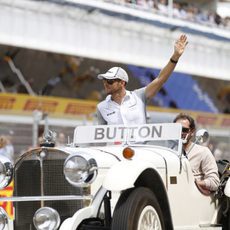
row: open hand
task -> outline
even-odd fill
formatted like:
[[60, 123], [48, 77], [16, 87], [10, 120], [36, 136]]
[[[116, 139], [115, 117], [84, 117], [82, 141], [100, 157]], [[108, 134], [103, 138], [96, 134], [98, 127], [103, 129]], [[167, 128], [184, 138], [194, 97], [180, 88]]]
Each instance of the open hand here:
[[179, 58], [183, 53], [184, 51], [187, 44], [188, 44], [187, 37], [185, 34], [182, 34], [179, 38], [175, 43], [174, 48], [174, 55], [178, 56]]

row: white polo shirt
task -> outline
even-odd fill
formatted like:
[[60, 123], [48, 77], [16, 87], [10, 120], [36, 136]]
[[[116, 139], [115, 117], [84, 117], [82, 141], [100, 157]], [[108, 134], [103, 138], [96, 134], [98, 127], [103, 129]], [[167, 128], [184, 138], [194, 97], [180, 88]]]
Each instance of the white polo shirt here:
[[146, 87], [142, 87], [144, 88], [137, 89], [133, 91], [127, 91], [126, 89], [126, 94], [122, 101], [121, 105], [118, 104], [111, 99], [111, 95], [108, 95], [104, 101], [100, 102], [97, 106], [97, 110], [98, 124], [106, 124], [110, 125], [119, 124], [129, 125], [140, 124], [145, 124], [146, 122], [146, 102], [145, 91]]

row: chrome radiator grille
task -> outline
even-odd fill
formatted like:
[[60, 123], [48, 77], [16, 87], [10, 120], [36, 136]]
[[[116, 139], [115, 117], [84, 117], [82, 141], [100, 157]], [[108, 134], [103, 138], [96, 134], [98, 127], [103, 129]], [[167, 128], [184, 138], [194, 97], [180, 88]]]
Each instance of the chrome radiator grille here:
[[[63, 173], [63, 165], [66, 157], [67, 157], [66, 153], [57, 150], [55, 151], [46, 150], [46, 157], [42, 161], [41, 165], [41, 159], [37, 156], [45, 149], [30, 153], [20, 161], [16, 166], [15, 175], [14, 192], [14, 196], [40, 196], [44, 193], [44, 196], [59, 195], [83, 195], [83, 190], [72, 186], [65, 180]], [[27, 230], [34, 229], [33, 224], [33, 216], [37, 209], [43, 206], [51, 207], [57, 210], [61, 218], [61, 221], [71, 216], [79, 209], [83, 207], [83, 201], [68, 200], [58, 201], [45, 201], [41, 202], [36, 201], [32, 202], [14, 202], [15, 214], [15, 230]]]

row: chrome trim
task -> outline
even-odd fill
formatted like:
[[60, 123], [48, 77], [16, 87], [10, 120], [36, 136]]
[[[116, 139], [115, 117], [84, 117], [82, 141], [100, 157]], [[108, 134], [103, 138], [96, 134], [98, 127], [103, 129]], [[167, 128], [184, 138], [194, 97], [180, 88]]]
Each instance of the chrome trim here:
[[59, 213], [55, 209], [48, 207], [43, 207], [39, 209], [35, 212], [35, 213], [33, 217], [33, 222], [36, 229], [40, 230], [44, 229], [48, 229], [57, 230], [60, 225], [60, 221], [61, 222]]
[[5, 229], [5, 226], [8, 225], [8, 219], [9, 219], [8, 215], [3, 207], [0, 207], [0, 214], [2, 218], [3, 218], [5, 222], [4, 221], [4, 225], [3, 229]]
[[[98, 174], [98, 168], [96, 160], [91, 156], [91, 154], [84, 152], [79, 152], [68, 156], [65, 161], [64, 163], [63, 172], [64, 175], [66, 180], [72, 185], [75, 187], [79, 187], [81, 188], [88, 187], [88, 185], [92, 183], [96, 178]], [[67, 172], [69, 171], [72, 170], [72, 168], [69, 170], [67, 166], [70, 160], [75, 158], [79, 158], [83, 159], [86, 163], [86, 168], [80, 170], [85, 172], [87, 173], [87, 177], [84, 179], [82, 179], [72, 180]], [[80, 166], [78, 166], [74, 168], [75, 174], [76, 172], [76, 168], [78, 171], [79, 167]]]
[[2, 170], [4, 170], [0, 173], [4, 176], [3, 180], [1, 180], [0, 186], [0, 190], [6, 188], [11, 182], [13, 178], [13, 174], [14, 172], [13, 168], [13, 164], [10, 159], [5, 156], [1, 155], [0, 156], [0, 163], [2, 166]]
[[[46, 157], [47, 153], [45, 150], [46, 149], [42, 150], [39, 154], [39, 159], [41, 171], [40, 179], [41, 185], [40, 189], [41, 193], [41, 197], [42, 196], [46, 195], [44, 193], [44, 174], [43, 163], [43, 159]], [[45, 201], [41, 200], [41, 207], [44, 207], [44, 202]]]
[[20, 165], [23, 161], [25, 159], [26, 159], [32, 155], [35, 155], [37, 158], [38, 161], [39, 159], [40, 152], [45, 151], [46, 153], [49, 152], [49, 154], [52, 153], [58, 152], [57, 151], [66, 155], [67, 158], [70, 154], [69, 153], [64, 151], [57, 148], [49, 147], [37, 147], [35, 148], [34, 148], [24, 153], [20, 156], [17, 159], [15, 163], [15, 170], [17, 170]]
[[0, 202], [9, 202], [7, 201], [18, 202], [35, 201], [44, 201], [61, 200], [92, 200], [93, 198], [93, 196], [92, 195], [84, 196], [71, 196], [71, 195], [69, 196], [38, 196], [16, 197], [0, 197]]

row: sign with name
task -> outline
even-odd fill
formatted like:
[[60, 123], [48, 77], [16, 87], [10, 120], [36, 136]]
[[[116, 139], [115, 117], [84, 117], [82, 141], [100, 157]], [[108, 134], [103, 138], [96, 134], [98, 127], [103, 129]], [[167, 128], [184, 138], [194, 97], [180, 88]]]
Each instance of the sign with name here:
[[126, 126], [122, 125], [114, 125], [108, 126], [110, 125], [86, 126], [79, 126], [75, 128], [74, 135], [74, 144], [97, 143], [121, 142], [127, 142], [131, 141], [138, 142], [142, 141], [161, 140], [177, 140], [181, 138], [181, 124], [175, 123], [166, 123], [162, 124], [150, 124]]

